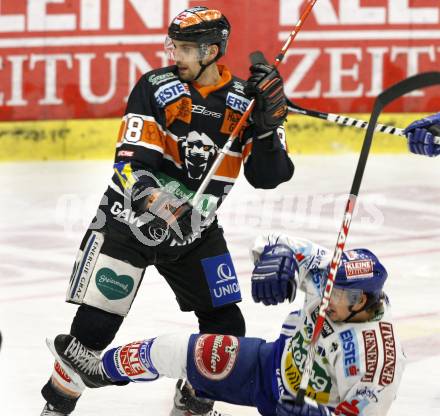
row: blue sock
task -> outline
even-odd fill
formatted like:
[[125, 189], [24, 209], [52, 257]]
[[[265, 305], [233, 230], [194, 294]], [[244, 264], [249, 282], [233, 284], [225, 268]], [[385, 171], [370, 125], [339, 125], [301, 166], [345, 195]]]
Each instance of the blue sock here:
[[[150, 354], [151, 347], [155, 338], [129, 344], [108, 350], [103, 356], [102, 361], [106, 374], [114, 381], [151, 381], [159, 378], [159, 374], [157, 370], [154, 366], [151, 359]], [[131, 373], [121, 375], [121, 372], [124, 372], [130, 370]], [[124, 362], [124, 369], [121, 368]]]
[[115, 361], [114, 359], [115, 351], [119, 348], [113, 348], [107, 351], [106, 351], [102, 359], [104, 369], [107, 375], [114, 381], [131, 381], [128, 377], [120, 374], [115, 365]]

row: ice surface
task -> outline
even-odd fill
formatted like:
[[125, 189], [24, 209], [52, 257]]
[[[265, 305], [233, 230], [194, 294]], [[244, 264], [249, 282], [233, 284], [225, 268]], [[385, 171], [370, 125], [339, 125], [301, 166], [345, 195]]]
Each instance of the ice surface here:
[[[111, 162], [88, 162], [0, 163], [0, 328], [4, 336], [4, 344], [0, 356], [0, 415], [38, 416], [43, 404], [39, 391], [50, 375], [53, 360], [44, 342], [45, 337], [69, 331], [70, 323], [76, 308], [64, 302], [64, 296], [77, 248], [111, 174]], [[393, 304], [397, 328], [408, 355], [408, 362], [397, 400], [393, 405], [390, 415], [440, 414], [440, 192], [440, 160], [408, 155], [370, 156], [358, 200], [358, 210], [352, 224], [346, 248], [366, 246], [377, 253], [387, 267], [390, 275], [386, 288]], [[340, 156], [295, 156], [296, 172], [293, 180], [272, 191], [255, 191], [241, 177], [220, 210], [219, 217], [224, 228], [239, 277], [244, 299], [241, 306], [247, 322], [248, 335], [274, 339], [285, 316], [292, 306], [265, 307], [251, 302], [249, 275], [252, 267], [247, 253], [252, 242], [261, 231], [281, 231], [307, 238], [333, 248], [357, 161], [357, 154]], [[171, 291], [154, 269], [150, 267], [130, 313], [112, 345], [170, 332], [198, 330], [192, 314], [180, 312]], [[168, 415], [175, 381], [163, 379], [154, 383], [87, 391], [77, 406], [77, 415]], [[254, 409], [219, 404], [219, 409], [233, 415], [258, 415]]]

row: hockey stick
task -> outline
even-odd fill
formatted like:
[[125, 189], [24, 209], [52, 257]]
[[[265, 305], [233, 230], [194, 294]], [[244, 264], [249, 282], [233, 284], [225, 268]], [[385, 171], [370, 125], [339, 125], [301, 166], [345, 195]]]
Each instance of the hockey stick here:
[[[320, 119], [339, 124], [345, 126], [349, 126], [358, 128], [363, 129], [367, 129], [368, 123], [367, 121], [353, 118], [344, 115], [340, 115], [332, 113], [327, 113], [309, 109], [304, 108], [292, 103], [289, 99], [286, 98], [289, 112], [300, 114]], [[378, 123], [375, 128], [375, 131], [393, 135], [405, 137], [403, 133], [403, 129]], [[440, 137], [436, 136], [433, 143], [440, 144]]]
[[344, 249], [350, 226], [353, 212], [356, 202], [369, 153], [378, 117], [385, 106], [400, 97], [414, 90], [440, 84], [440, 72], [429, 72], [417, 75], [404, 80], [392, 86], [380, 94], [375, 101], [375, 102], [363, 143], [348, 200], [346, 206], [341, 227], [338, 236], [333, 256], [331, 262], [326, 284], [315, 326], [312, 335], [296, 400], [298, 404], [303, 404], [306, 392], [312, 373], [317, 344], [325, 321], [327, 309], [333, 287], [336, 272]]
[[[200, 201], [203, 194], [211, 180], [227, 153], [231, 147], [233, 142], [239, 134], [246, 121], [249, 117], [255, 105], [255, 100], [252, 98], [246, 110], [243, 114], [233, 130], [225, 144], [217, 156], [213, 164], [199, 187], [192, 200], [192, 206], [196, 207]], [[317, 0], [309, 0], [304, 11], [285, 43], [280, 52], [275, 59], [274, 66], [278, 67], [284, 57], [287, 50], [299, 31], [302, 27], [304, 22], [310, 13]]]

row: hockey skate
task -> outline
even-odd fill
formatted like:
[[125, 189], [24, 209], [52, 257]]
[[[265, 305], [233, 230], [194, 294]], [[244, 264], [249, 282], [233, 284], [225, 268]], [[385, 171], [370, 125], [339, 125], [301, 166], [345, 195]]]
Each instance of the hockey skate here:
[[176, 385], [176, 392], [174, 398], [174, 405], [169, 416], [210, 416], [214, 405], [214, 401], [207, 399], [196, 397], [193, 389], [186, 380], [179, 379]]
[[64, 413], [57, 410], [51, 405], [48, 403], [46, 403], [40, 416], [67, 416], [70, 414], [68, 413]]
[[104, 370], [100, 357], [94, 352], [88, 349], [83, 345], [74, 337], [70, 335], [58, 335], [53, 341], [48, 339], [46, 341], [49, 348], [56, 358], [66, 365], [66, 371], [71, 378], [76, 382], [80, 382], [91, 388], [97, 388], [115, 384], [107, 375]]

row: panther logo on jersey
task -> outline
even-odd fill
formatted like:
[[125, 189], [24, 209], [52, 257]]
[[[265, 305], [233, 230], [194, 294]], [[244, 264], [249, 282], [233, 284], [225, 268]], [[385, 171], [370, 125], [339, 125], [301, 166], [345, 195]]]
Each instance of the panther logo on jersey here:
[[212, 140], [204, 133], [200, 134], [195, 131], [191, 131], [188, 136], [179, 138], [178, 142], [181, 159], [183, 162], [189, 178], [195, 180], [200, 180], [209, 167], [213, 162], [218, 152], [218, 148]]

